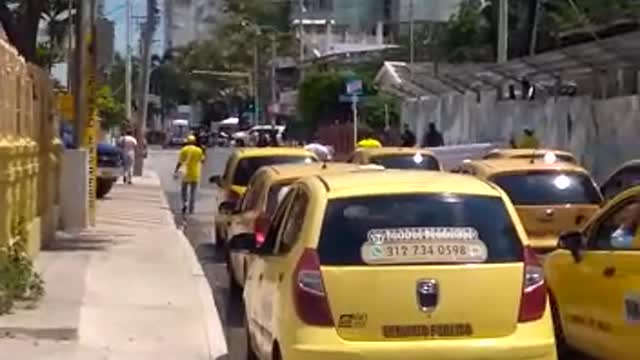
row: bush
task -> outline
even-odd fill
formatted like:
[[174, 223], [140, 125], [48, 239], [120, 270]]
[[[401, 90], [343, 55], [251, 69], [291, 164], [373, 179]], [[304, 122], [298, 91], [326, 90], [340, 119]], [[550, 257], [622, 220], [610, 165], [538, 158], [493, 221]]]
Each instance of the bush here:
[[9, 242], [0, 248], [0, 314], [4, 314], [10, 312], [13, 308], [16, 302], [21, 302], [34, 303], [44, 295], [44, 283], [39, 274], [35, 271], [33, 262], [29, 257], [26, 250], [27, 238], [26, 225], [21, 217], [13, 222], [11, 232], [13, 240]]

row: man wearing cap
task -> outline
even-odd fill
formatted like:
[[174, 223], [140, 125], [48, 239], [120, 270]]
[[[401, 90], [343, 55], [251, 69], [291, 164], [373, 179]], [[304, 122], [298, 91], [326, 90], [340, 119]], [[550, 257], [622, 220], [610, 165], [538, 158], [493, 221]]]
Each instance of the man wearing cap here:
[[539, 148], [539, 142], [535, 135], [534, 130], [529, 126], [524, 126], [523, 133], [516, 143], [516, 148], [525, 149], [535, 149]]
[[184, 175], [182, 179], [181, 193], [182, 197], [182, 212], [184, 215], [187, 211], [192, 214], [194, 213], [196, 192], [201, 176], [201, 165], [205, 158], [204, 153], [201, 148], [197, 144], [197, 140], [195, 136], [191, 135], [187, 137], [187, 143], [181, 150], [179, 154], [179, 158], [174, 171], [174, 176], [176, 176], [181, 168], [184, 168]]

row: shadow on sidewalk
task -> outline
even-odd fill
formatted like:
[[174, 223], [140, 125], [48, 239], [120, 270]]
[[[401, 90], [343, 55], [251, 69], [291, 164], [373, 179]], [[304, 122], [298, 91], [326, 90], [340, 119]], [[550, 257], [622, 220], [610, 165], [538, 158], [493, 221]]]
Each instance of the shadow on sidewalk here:
[[114, 240], [102, 238], [94, 235], [88, 235], [80, 234], [76, 235], [62, 234], [57, 234], [55, 239], [43, 245], [43, 250], [53, 252], [60, 251], [64, 252], [81, 251], [104, 251], [114, 244]]

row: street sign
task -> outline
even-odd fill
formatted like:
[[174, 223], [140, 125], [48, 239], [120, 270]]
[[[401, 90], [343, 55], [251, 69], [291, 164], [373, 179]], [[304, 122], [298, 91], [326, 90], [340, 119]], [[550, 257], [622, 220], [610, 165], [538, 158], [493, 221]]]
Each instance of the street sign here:
[[358, 79], [348, 79], [346, 82], [346, 93], [349, 95], [357, 95], [361, 94], [363, 89], [363, 85], [362, 80]]
[[349, 95], [344, 95], [344, 94], [339, 96], [339, 101], [342, 103], [351, 103], [355, 102], [360, 103], [365, 102], [371, 98], [372, 97], [367, 96]]
[[66, 120], [70, 121], [74, 119], [74, 99], [72, 95], [67, 93], [60, 93], [56, 95], [56, 108], [59, 114]]

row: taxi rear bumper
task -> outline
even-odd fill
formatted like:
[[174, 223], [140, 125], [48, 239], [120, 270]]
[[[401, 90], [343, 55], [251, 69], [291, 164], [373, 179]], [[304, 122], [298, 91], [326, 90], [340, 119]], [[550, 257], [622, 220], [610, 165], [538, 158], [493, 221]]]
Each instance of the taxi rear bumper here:
[[484, 360], [557, 360], [556, 346], [549, 313], [543, 319], [534, 322], [517, 325], [517, 330], [510, 336], [498, 338], [450, 339], [438, 339], [418, 341], [346, 341], [340, 338], [334, 328], [303, 328], [297, 331], [295, 337], [297, 343], [288, 346], [281, 344], [283, 359], [327, 360], [387, 360], [392, 359], [415, 360]]

